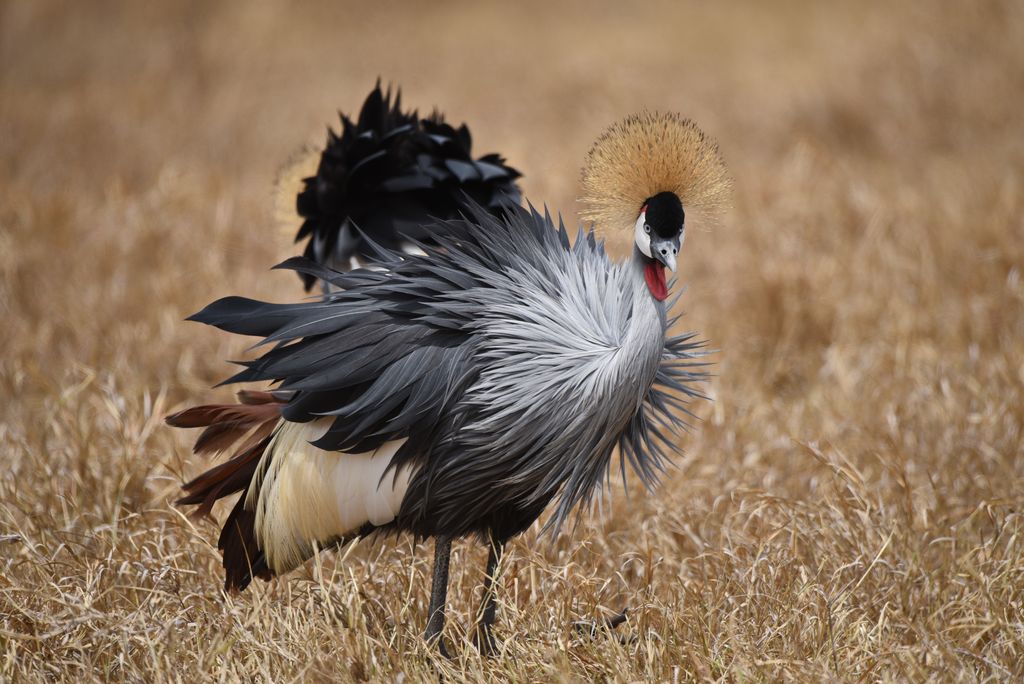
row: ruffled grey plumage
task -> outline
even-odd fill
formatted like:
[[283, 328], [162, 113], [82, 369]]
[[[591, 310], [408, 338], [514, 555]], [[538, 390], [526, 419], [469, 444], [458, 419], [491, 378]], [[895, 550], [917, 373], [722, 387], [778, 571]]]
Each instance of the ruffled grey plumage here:
[[327, 450], [365, 452], [393, 439], [408, 438], [391, 465], [417, 464], [395, 525], [422, 535], [491, 533], [505, 539], [525, 529], [556, 499], [553, 525], [560, 525], [577, 505], [587, 502], [605, 477], [615, 447], [648, 486], [654, 483], [675, 443], [686, 398], [702, 396], [694, 387], [703, 378], [701, 345], [692, 335], [669, 336], [664, 304], [651, 297], [636, 261], [612, 262], [592, 233], [581, 231], [571, 244], [564, 226], [535, 210], [513, 209], [501, 218], [473, 206], [464, 220], [445, 221], [434, 230], [436, 245], [423, 245], [424, 257], [380, 249], [375, 269], [338, 273], [301, 258], [281, 266], [321, 279], [341, 289], [316, 301], [281, 306], [232, 297], [214, 303], [192, 318], [240, 334], [260, 336], [274, 346], [228, 382], [272, 381], [293, 392], [282, 414], [286, 420], [302, 422], [333, 415], [333, 425], [315, 445]]

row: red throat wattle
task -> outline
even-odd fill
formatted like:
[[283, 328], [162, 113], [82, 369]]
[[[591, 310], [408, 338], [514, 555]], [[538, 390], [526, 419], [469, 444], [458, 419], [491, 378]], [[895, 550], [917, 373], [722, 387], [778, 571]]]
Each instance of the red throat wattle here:
[[665, 275], [665, 267], [659, 262], [652, 260], [644, 266], [644, 277], [647, 285], [653, 297], [659, 301], [664, 301], [668, 296], [668, 290]]

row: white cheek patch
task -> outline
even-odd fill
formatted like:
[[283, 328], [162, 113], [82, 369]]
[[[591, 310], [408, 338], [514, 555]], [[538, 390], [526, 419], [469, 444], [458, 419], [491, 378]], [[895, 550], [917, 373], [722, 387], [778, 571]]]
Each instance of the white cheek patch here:
[[652, 256], [650, 244], [650, 234], [645, 230], [646, 220], [645, 212], [640, 214], [635, 225], [635, 243], [638, 249], [646, 256], [650, 258]]

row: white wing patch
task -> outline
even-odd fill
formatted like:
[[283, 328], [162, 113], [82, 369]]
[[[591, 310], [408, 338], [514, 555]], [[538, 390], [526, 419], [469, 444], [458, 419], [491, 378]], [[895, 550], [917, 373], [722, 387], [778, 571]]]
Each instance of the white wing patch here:
[[322, 418], [306, 423], [281, 422], [263, 456], [247, 498], [246, 507], [256, 512], [255, 531], [257, 541], [267, 557], [267, 563], [277, 575], [295, 568], [314, 554], [318, 544], [321, 548], [341, 536], [354, 534], [365, 524], [384, 525], [396, 517], [413, 472], [411, 467], [385, 474], [392, 457], [406, 439], [387, 442], [375, 451], [355, 454], [325, 451], [309, 444], [327, 432], [334, 418]]

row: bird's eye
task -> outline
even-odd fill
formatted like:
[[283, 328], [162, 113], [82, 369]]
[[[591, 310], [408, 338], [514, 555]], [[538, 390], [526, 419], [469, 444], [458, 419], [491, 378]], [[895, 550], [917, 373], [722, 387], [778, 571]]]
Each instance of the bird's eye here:
[[650, 234], [651, 230], [651, 229], [649, 224], [644, 224], [644, 229], [645, 233]]

